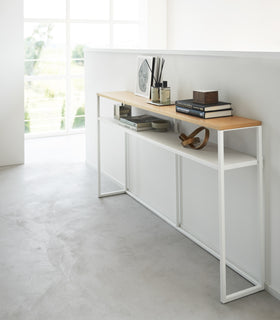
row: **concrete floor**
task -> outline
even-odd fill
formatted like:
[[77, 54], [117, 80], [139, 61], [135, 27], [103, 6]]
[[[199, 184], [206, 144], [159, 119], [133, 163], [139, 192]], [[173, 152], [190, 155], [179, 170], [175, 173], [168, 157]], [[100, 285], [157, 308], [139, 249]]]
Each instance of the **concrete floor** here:
[[[27, 154], [25, 166], [0, 168], [0, 320], [39, 320], [118, 320], [133, 319], [137, 320], [208, 319], [255, 319], [280, 319], [280, 302], [265, 292], [259, 293], [225, 305], [219, 304], [219, 269], [217, 260], [128, 196], [124, 195], [100, 200], [96, 196], [96, 172], [84, 165], [84, 137], [80, 135], [67, 138], [63, 137], [27, 141], [26, 146]], [[245, 281], [232, 273], [230, 277], [233, 286], [243, 286]]]

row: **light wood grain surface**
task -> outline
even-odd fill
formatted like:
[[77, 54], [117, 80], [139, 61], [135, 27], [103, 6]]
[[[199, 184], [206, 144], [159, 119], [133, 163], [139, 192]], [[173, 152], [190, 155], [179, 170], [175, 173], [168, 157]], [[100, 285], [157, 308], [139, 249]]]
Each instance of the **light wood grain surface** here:
[[209, 128], [217, 130], [228, 130], [232, 129], [250, 127], [259, 126], [262, 124], [261, 121], [240, 117], [236, 116], [219, 118], [209, 119], [204, 119], [176, 112], [175, 105], [165, 106], [158, 107], [147, 103], [147, 98], [140, 97], [131, 92], [125, 91], [120, 91], [116, 92], [109, 92], [97, 93], [98, 96], [136, 107], [145, 110], [166, 116], [171, 118], [176, 119], [195, 124]]

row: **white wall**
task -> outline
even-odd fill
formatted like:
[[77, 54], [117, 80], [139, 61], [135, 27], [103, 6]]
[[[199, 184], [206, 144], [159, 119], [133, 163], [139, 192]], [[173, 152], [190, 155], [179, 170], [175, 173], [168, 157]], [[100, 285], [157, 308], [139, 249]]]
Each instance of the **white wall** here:
[[277, 0], [236, 0], [232, 1], [216, 0], [168, 0], [168, 49], [195, 50], [213, 50], [254, 51], [280, 51], [280, 21], [279, 17], [280, 9], [280, 2]]
[[[165, 52], [166, 66], [165, 77], [171, 85], [173, 99], [190, 97], [194, 88], [218, 88], [221, 99], [231, 101], [236, 115], [263, 120], [264, 141], [266, 214], [267, 234], [266, 280], [269, 290], [276, 292], [280, 296], [280, 253], [279, 249], [280, 237], [279, 229], [280, 221], [280, 201], [279, 197], [280, 183], [280, 148], [279, 144], [280, 132], [279, 122], [280, 112], [278, 93], [280, 66], [280, 55], [252, 54], [228, 54], [216, 56], [183, 53], [171, 54]], [[231, 225], [232, 231], [228, 240], [230, 258], [253, 276], [258, 275], [257, 264], [258, 252], [252, 249], [257, 240], [256, 230], [256, 185], [254, 169], [242, 169], [226, 175], [227, 187], [228, 221]], [[131, 165], [129, 185], [130, 190], [154, 209], [163, 213], [165, 217], [174, 222], [175, 213], [174, 158], [167, 152], [153, 148], [132, 138], [129, 142], [130, 153], [129, 158]], [[86, 126], [87, 146], [87, 161], [94, 166], [96, 162], [96, 121], [95, 115], [96, 101], [96, 92], [101, 91], [126, 90], [135, 91], [136, 58], [139, 52], [132, 51], [96, 52], [86, 52], [86, 104], [87, 122]], [[184, 189], [185, 195], [184, 228], [216, 251], [218, 247], [217, 229], [218, 223], [217, 217], [215, 172], [192, 163], [191, 161], [184, 161]], [[235, 133], [225, 138], [228, 145], [252, 154], [255, 150], [254, 129], [246, 134]], [[105, 164], [105, 171], [122, 182], [123, 171], [117, 170], [123, 166], [121, 155], [123, 150], [120, 144], [119, 153], [109, 156], [110, 161]], [[103, 99], [101, 110], [107, 114], [112, 110], [112, 105]], [[114, 143], [120, 142], [123, 137], [114, 131]], [[193, 127], [185, 125], [184, 130], [188, 133]], [[211, 139], [216, 140], [215, 132], [211, 131]], [[203, 201], [198, 196], [197, 189], [203, 196]], [[189, 193], [190, 188], [196, 189], [196, 193]], [[156, 191], [156, 197], [152, 196]], [[108, 127], [107, 132], [111, 133]]]
[[24, 117], [23, 96], [23, 0], [11, 0], [7, 1], [0, 1], [0, 44], [1, 48], [0, 53], [0, 137], [0, 166], [6, 165], [19, 164], [24, 162], [24, 125], [23, 121]]
[[167, 49], [167, 0], [148, 0], [147, 3], [147, 48], [154, 49]]

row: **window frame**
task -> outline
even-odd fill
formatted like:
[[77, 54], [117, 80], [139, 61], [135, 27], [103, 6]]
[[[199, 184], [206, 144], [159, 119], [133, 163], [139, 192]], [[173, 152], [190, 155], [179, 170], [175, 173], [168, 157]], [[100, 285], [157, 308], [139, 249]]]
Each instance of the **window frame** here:
[[[74, 19], [70, 18], [70, 0], [64, 0], [66, 3], [66, 7], [65, 18], [48, 19], [44, 18], [24, 18], [24, 23], [61, 24], [65, 25], [65, 61], [65, 75], [24, 75], [24, 84], [26, 81], [47, 80], [65, 80], [65, 130], [37, 133], [25, 133], [25, 138], [32, 138], [63, 135], [83, 133], [85, 132], [85, 128], [79, 129], [72, 129], [71, 124], [71, 92], [72, 94], [71, 81], [74, 79], [84, 79], [84, 74], [71, 74], [71, 62], [76, 59], [72, 59], [71, 38], [71, 25], [76, 24], [104, 24], [109, 25], [109, 45], [106, 49], [114, 49], [114, 25], [119, 24], [135, 24], [139, 26], [140, 34], [140, 38], [139, 40], [142, 45], [138, 47], [145, 47], [147, 40], [146, 27], [147, 23], [144, 18], [146, 9], [146, 0], [144, 1], [139, 0], [141, 7], [139, 14], [139, 19], [135, 20], [113, 20], [114, 15], [113, 0], [109, 0], [109, 19], [102, 20], [86, 19]], [[43, 61], [51, 61], [56, 62], [63, 61], [60, 59], [24, 59], [24, 62], [32, 60]], [[31, 120], [24, 120], [24, 123], [29, 121]]]

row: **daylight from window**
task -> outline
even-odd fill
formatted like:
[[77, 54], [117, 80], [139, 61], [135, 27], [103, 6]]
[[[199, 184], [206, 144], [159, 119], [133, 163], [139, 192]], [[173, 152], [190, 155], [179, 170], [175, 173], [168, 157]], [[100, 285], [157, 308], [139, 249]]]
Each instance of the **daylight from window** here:
[[70, 133], [82, 131], [85, 126], [84, 68], [84, 48], [139, 48], [144, 46], [144, 38], [145, 23], [143, 19], [144, 1], [136, 0], [47, 0], [24, 0], [24, 11], [25, 75], [25, 133], [32, 136], [48, 134]]

